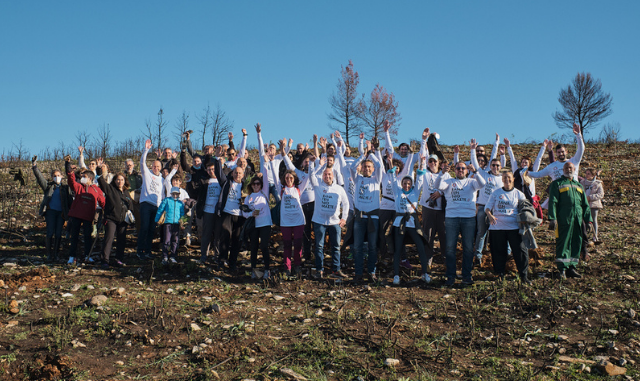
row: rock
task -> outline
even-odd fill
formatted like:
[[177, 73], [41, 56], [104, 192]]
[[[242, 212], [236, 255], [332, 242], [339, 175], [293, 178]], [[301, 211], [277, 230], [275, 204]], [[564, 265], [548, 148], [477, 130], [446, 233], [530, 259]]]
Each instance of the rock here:
[[65, 293], [61, 295], [61, 297], [66, 298], [70, 298], [74, 297], [74, 295], [70, 293]]
[[279, 301], [283, 300], [284, 299], [286, 298], [284, 297], [279, 295], [275, 295], [273, 296], [274, 300]]
[[220, 309], [220, 305], [216, 304], [213, 304], [211, 307], [212, 311], [217, 312], [215, 313], [220, 313], [221, 307]]
[[3, 267], [9, 268], [13, 268], [17, 267], [17, 263], [7, 262], [3, 264]]
[[583, 308], [581, 305], [578, 305], [576, 308], [577, 312], [582, 312]]
[[621, 367], [625, 367], [627, 363], [627, 360], [624, 358], [620, 358], [618, 362]]
[[316, 309], [315, 316], [321, 316], [323, 314], [323, 310], [322, 309], [318, 309], [317, 311]]
[[564, 335], [558, 335], [557, 337], [558, 341], [566, 341], [570, 338], [568, 336]]
[[2, 280], [0, 280], [0, 287], [5, 287], [5, 282]]
[[557, 371], [561, 369], [560, 368], [555, 366], [547, 365], [545, 368], [545, 370], [553, 371]]
[[82, 286], [79, 284], [74, 284], [70, 289], [71, 292], [75, 292], [79, 290]]
[[566, 353], [566, 349], [564, 348], [560, 348], [558, 351], [558, 353], [562, 355]]
[[193, 331], [199, 331], [202, 329], [195, 323], [191, 323], [191, 325], [190, 326]]
[[87, 285], [87, 290], [93, 290], [96, 288], [92, 285]]
[[6, 328], [10, 328], [11, 327], [16, 326], [20, 323], [17, 321], [9, 321], [6, 326]]
[[19, 305], [17, 301], [15, 300], [11, 300], [9, 304], [9, 308], [17, 308]]
[[26, 286], [20, 286], [18, 289], [19, 292], [23, 292], [27, 290]]
[[115, 364], [117, 366], [124, 366], [124, 362], [120, 360], [118, 361], [116, 361]]
[[86, 346], [86, 345], [82, 343], [77, 340], [70, 341], [74, 348], [85, 348]]
[[98, 295], [94, 296], [90, 299], [89, 304], [92, 306], [102, 306], [108, 299], [106, 295]]
[[304, 381], [308, 380], [307, 378], [289, 368], [280, 368], [280, 373], [288, 377], [288, 378], [293, 380]]
[[618, 335], [619, 331], [618, 330], [610, 329], [608, 331], [609, 334], [614, 335]]
[[109, 294], [113, 296], [120, 296], [120, 297], [124, 296], [125, 292], [125, 290], [123, 287], [119, 287], [117, 288], [116, 288], [109, 290]]
[[175, 291], [171, 288], [168, 288], [165, 292], [165, 293], [170, 294], [174, 292]]
[[626, 372], [626, 368], [620, 367], [615, 365], [608, 361], [602, 361], [597, 364], [597, 369], [603, 373], [604, 373], [610, 376], [620, 375], [624, 375]]
[[636, 311], [633, 309], [631, 307], [627, 312], [627, 316], [628, 314], [629, 318], [634, 319], [636, 316]]
[[400, 360], [391, 358], [386, 358], [384, 362], [384, 365], [390, 367], [394, 367], [400, 364]]
[[200, 347], [196, 345], [197, 346], [193, 346], [192, 350], [192, 354], [196, 354], [196, 353], [200, 352], [201, 348]]
[[220, 377], [218, 373], [214, 370], [210, 370], [211, 375], [217, 379], [220, 379]]
[[574, 358], [567, 356], [559, 356], [558, 361], [568, 363], [579, 363], [590, 364], [594, 364], [597, 362], [595, 361], [578, 358]]

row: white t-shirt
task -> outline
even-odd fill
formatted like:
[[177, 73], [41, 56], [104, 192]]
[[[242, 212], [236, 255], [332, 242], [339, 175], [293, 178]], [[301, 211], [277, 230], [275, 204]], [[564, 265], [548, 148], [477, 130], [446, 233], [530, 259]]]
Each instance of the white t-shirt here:
[[238, 183], [232, 180], [228, 180], [231, 181], [230, 187], [225, 206], [223, 212], [233, 215], [240, 216], [241, 214], [240, 206], [242, 189], [242, 183]]
[[292, 227], [305, 225], [305, 219], [300, 198], [299, 190], [295, 187], [285, 187], [283, 190], [281, 199], [280, 220], [280, 226], [285, 227]]
[[[269, 203], [265, 196], [261, 191], [257, 193], [253, 193], [246, 197], [244, 201], [244, 204], [249, 206], [251, 210], [259, 210], [259, 214], [255, 218], [255, 227], [257, 228], [272, 225]], [[254, 214], [251, 212], [241, 212], [246, 219]]]
[[506, 191], [502, 188], [498, 188], [492, 193], [484, 209], [490, 209], [497, 221], [495, 225], [490, 225], [488, 230], [515, 230], [520, 229], [517, 222], [518, 206], [518, 201], [526, 199], [525, 195], [519, 190], [514, 188], [510, 191]]
[[209, 213], [215, 213], [215, 208], [218, 201], [221, 191], [221, 186], [216, 178], [209, 178], [207, 186], [208, 187], [205, 201], [204, 212]]
[[442, 210], [442, 196], [436, 199], [435, 206], [433, 207], [429, 205], [430, 195], [439, 190], [435, 188], [436, 181], [441, 175], [445, 179], [451, 178], [450, 177], [449, 173], [443, 174], [441, 172], [433, 173], [428, 169], [423, 176], [423, 182], [422, 193], [419, 204], [426, 208], [436, 210]]
[[459, 179], [455, 178], [443, 179], [441, 178], [436, 181], [437, 188], [443, 192], [447, 202], [446, 209], [446, 218], [467, 218], [476, 216], [476, 192], [483, 187], [484, 181], [479, 175], [475, 178], [469, 178]]
[[486, 183], [484, 187], [480, 190], [477, 202], [477, 204], [486, 205], [491, 195], [496, 189], [500, 189], [503, 185], [502, 178], [501, 174], [497, 175], [494, 175], [490, 172], [484, 172], [478, 171], [477, 174], [481, 176], [485, 179]]

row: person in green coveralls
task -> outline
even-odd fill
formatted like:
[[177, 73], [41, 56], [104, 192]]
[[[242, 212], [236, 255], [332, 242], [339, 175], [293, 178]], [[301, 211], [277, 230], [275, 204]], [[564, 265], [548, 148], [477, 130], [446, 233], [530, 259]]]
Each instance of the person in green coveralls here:
[[556, 264], [563, 280], [567, 277], [578, 278], [583, 277], [575, 270], [580, 258], [583, 237], [582, 232], [582, 221], [593, 223], [588, 202], [581, 184], [573, 178], [575, 167], [573, 163], [567, 161], [563, 167], [563, 176], [552, 182], [550, 188], [548, 216], [549, 220], [549, 229], [556, 231]]

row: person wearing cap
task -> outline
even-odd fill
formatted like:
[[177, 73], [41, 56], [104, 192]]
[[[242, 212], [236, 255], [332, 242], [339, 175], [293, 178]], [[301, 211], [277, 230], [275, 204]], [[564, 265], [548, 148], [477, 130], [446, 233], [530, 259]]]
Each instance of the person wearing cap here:
[[[433, 252], [436, 233], [439, 239], [441, 252], [443, 252], [444, 244], [446, 240], [445, 222], [444, 199], [441, 192], [435, 187], [436, 180], [440, 177], [447, 179], [452, 178], [449, 174], [440, 172], [438, 155], [432, 153], [428, 158], [427, 170], [422, 176], [422, 181], [423, 185], [422, 194], [419, 202], [422, 207], [422, 230], [428, 251]], [[432, 257], [429, 262], [429, 267], [431, 264]]]
[[155, 218], [155, 223], [158, 223], [163, 213], [165, 213], [165, 217], [163, 227], [164, 236], [163, 249], [163, 264], [176, 263], [177, 250], [180, 230], [180, 219], [185, 213], [185, 208], [184, 204], [180, 199], [181, 189], [178, 187], [171, 187], [171, 196], [163, 199], [157, 211]]

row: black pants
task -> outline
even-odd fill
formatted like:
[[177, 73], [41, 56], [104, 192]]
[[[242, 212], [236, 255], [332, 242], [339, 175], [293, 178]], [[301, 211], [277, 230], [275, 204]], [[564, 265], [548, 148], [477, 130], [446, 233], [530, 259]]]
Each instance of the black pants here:
[[270, 258], [269, 245], [271, 229], [271, 226], [263, 226], [265, 227], [254, 228], [251, 232], [251, 267], [252, 269], [257, 267], [258, 248], [262, 253], [265, 267], [266, 271], [270, 269]]
[[[92, 232], [93, 220], [88, 220], [90, 221], [80, 219], [75, 217], [70, 217], [69, 221], [70, 223], [70, 235], [71, 233], [69, 256], [72, 257], [76, 257], [80, 262], [90, 255], [91, 249], [93, 242], [91, 236]], [[83, 257], [77, 257], [76, 253], [79, 239], [80, 231], [81, 227], [82, 227], [84, 242], [84, 253]]]
[[496, 274], [504, 274], [508, 255], [508, 246], [511, 247], [513, 256], [520, 276], [524, 278], [528, 275], [529, 258], [528, 254], [528, 250], [524, 244], [518, 230], [489, 230], [490, 234], [490, 245], [494, 270]]
[[312, 253], [316, 250], [312, 247], [313, 243], [311, 239], [311, 233], [313, 229], [312, 224], [312, 219], [314, 211], [315, 202], [310, 202], [302, 205], [302, 209], [305, 217], [305, 224], [303, 240], [303, 255], [305, 259], [312, 259]]
[[116, 240], [116, 259], [123, 262], [126, 242], [126, 230], [128, 226], [126, 222], [117, 222], [107, 219], [105, 226], [104, 242], [102, 254], [102, 258], [104, 262], [108, 263], [110, 258], [110, 253], [112, 248], [114, 237]]
[[202, 228], [199, 232], [201, 235], [201, 259], [206, 260], [209, 251], [212, 250], [214, 256], [219, 254], [219, 239], [220, 235], [222, 218], [217, 215], [218, 214], [204, 212], [202, 219]]
[[[379, 214], [379, 239], [378, 246], [381, 258], [387, 257], [391, 252], [395, 252], [394, 237], [394, 229], [393, 224], [396, 212], [393, 210], [386, 210], [380, 209]], [[403, 257], [407, 257], [404, 254], [404, 249], [403, 252]]]
[[422, 210], [422, 228], [424, 236], [427, 242], [427, 246], [433, 251], [436, 233], [440, 243], [440, 251], [444, 254], [444, 245], [446, 241], [445, 222], [445, 212], [442, 210], [436, 210], [423, 207]]
[[237, 264], [237, 259], [241, 246], [239, 238], [245, 219], [244, 217], [229, 214], [223, 212], [221, 217], [222, 221], [222, 225], [220, 243], [220, 259], [227, 260], [229, 261], [229, 268], [235, 271]]
[[414, 243], [418, 252], [420, 262], [422, 269], [421, 274], [427, 273], [427, 270], [429, 261], [433, 256], [433, 252], [428, 248], [428, 255], [425, 249], [423, 239], [418, 233], [418, 231], [414, 228], [405, 227], [403, 230], [398, 227], [394, 227], [395, 235], [395, 241], [394, 264], [393, 262], [394, 270], [394, 275], [400, 275], [400, 262], [404, 245], [404, 239], [405, 235], [410, 236]]

